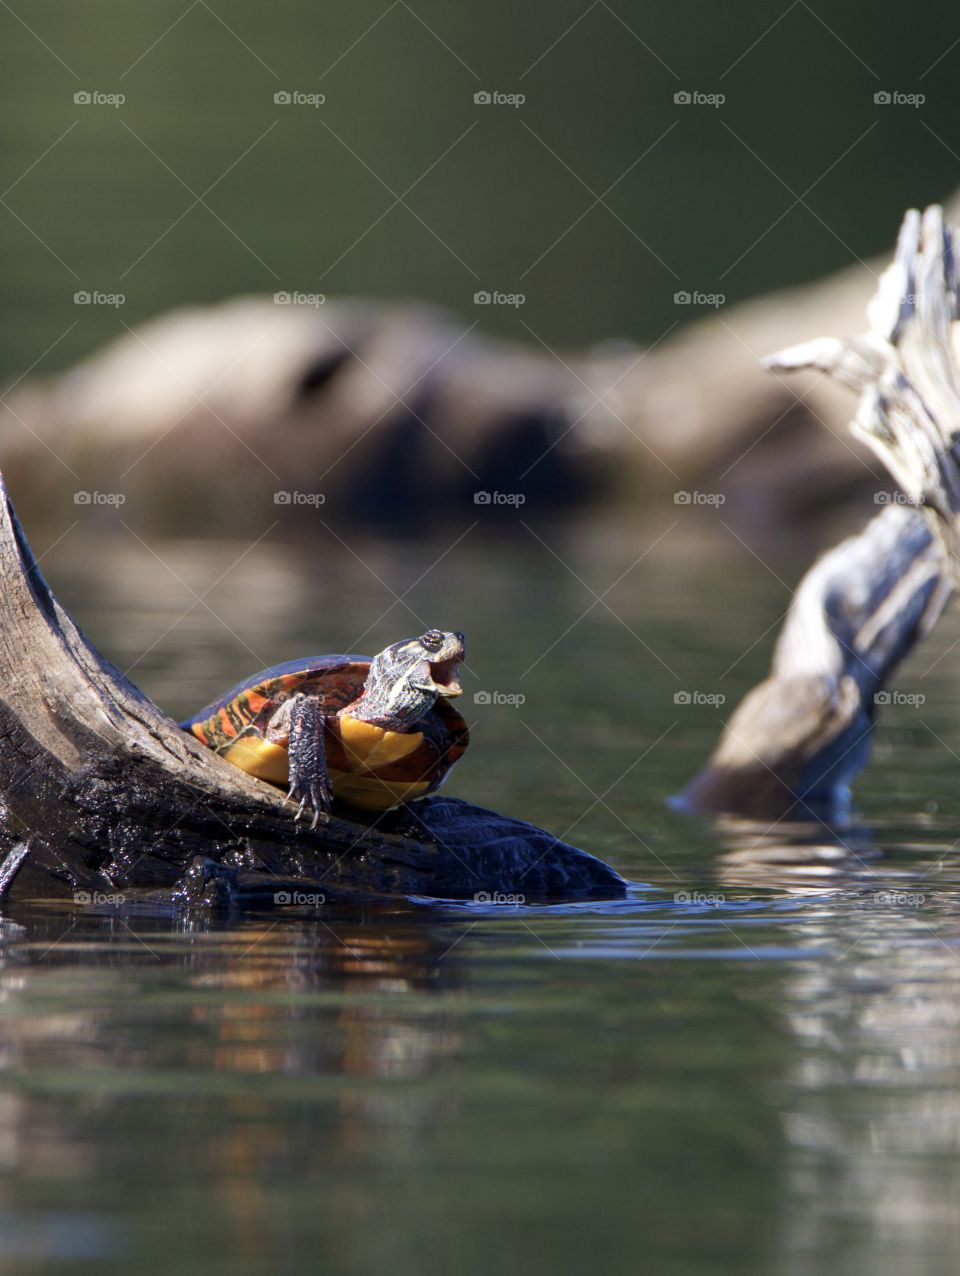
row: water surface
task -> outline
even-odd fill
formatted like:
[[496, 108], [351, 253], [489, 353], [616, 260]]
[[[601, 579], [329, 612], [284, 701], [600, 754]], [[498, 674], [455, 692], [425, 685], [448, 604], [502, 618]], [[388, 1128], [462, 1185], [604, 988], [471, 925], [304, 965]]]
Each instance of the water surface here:
[[[663, 805], [705, 755], [736, 699], [764, 672], [776, 623], [804, 560], [768, 546], [763, 567], [717, 525], [678, 526], [654, 546], [663, 525], [513, 528], [509, 536], [429, 543], [290, 543], [152, 542], [76, 529], [49, 550], [43, 565], [58, 591], [103, 650], [174, 714], [185, 712], [259, 665], [302, 652], [375, 647], [427, 624], [464, 627], [470, 639], [467, 707], [475, 739], [449, 790], [541, 823], [610, 861], [635, 884], [624, 902], [529, 908], [434, 904], [353, 910], [286, 910], [228, 922], [69, 906], [18, 906], [0, 928], [0, 1271], [185, 1273], [370, 1272], [948, 1272], [960, 1261], [956, 1216], [960, 1060], [956, 672], [957, 621], [949, 615], [897, 682], [926, 701], [889, 707], [873, 764], [856, 790], [863, 826], [843, 843], [815, 828], [802, 855], [785, 830], [712, 829]], [[478, 689], [526, 701], [473, 704]]]

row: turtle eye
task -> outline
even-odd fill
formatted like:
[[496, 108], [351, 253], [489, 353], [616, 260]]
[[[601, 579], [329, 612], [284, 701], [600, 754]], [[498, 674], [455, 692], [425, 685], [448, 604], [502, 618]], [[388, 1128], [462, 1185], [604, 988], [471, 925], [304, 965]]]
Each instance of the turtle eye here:
[[441, 630], [432, 629], [421, 636], [419, 640], [421, 646], [430, 651], [437, 651], [443, 646], [444, 636]]

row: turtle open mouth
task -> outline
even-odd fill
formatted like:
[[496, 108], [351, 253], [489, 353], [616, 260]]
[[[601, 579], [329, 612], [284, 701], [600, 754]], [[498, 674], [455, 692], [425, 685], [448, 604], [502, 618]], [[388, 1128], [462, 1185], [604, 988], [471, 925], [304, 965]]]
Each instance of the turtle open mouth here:
[[463, 690], [459, 680], [460, 666], [460, 660], [456, 658], [451, 658], [446, 660], [431, 662], [424, 662], [423, 674], [423, 689], [434, 691], [438, 694], [450, 698], [461, 695]]

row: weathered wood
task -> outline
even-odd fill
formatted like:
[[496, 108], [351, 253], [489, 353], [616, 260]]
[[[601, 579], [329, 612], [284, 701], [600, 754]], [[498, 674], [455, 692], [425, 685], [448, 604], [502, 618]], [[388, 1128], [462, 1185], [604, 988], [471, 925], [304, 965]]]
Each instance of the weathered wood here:
[[903, 222], [894, 261], [883, 274], [868, 311], [869, 331], [857, 338], [811, 340], [765, 359], [770, 370], [818, 369], [861, 396], [851, 431], [870, 446], [916, 509], [892, 508], [872, 521], [861, 535], [838, 546], [808, 573], [797, 592], [777, 647], [770, 678], [753, 690], [736, 710], [706, 768], [679, 799], [690, 809], [725, 812], [757, 818], [841, 818], [846, 812], [849, 783], [866, 763], [879, 694], [900, 659], [927, 633], [960, 575], [960, 376], [956, 326], [960, 277], [953, 235], [938, 206], [909, 212]]
[[960, 284], [954, 232], [945, 224], [941, 208], [933, 205], [922, 214], [912, 209], [904, 218], [894, 261], [884, 273], [868, 312], [870, 330], [858, 338], [815, 340], [780, 352], [765, 361], [771, 369], [783, 371], [815, 367], [860, 393], [860, 403], [851, 429], [872, 449], [907, 496], [927, 511], [949, 552], [955, 578], [960, 574], [960, 477], [957, 443], [960, 438], [960, 365], [957, 346], [958, 293]]
[[432, 798], [368, 822], [335, 814], [314, 831], [293, 819], [294, 808], [278, 791], [227, 764], [182, 731], [95, 650], [51, 593], [37, 565], [0, 479], [0, 856], [0, 887], [24, 895], [174, 887], [197, 856], [238, 871], [310, 881], [332, 901], [340, 894], [458, 896], [500, 892], [533, 896], [623, 892], [624, 882], [606, 865], [531, 826], [450, 799]]
[[850, 784], [868, 760], [874, 724], [883, 689], [898, 664], [934, 624], [951, 589], [940, 546], [916, 510], [894, 505], [873, 519], [860, 534], [844, 541], [821, 558], [800, 582], [776, 646], [770, 676], [746, 696], [733, 714], [708, 764], [678, 799], [678, 806], [697, 812], [722, 812], [761, 820], [847, 819]]

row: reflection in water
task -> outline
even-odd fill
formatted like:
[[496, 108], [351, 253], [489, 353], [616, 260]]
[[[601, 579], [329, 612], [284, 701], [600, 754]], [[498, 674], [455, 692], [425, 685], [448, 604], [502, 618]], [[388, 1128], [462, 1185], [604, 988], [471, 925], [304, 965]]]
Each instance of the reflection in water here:
[[767, 885], [780, 894], [834, 900], [833, 907], [806, 908], [786, 924], [804, 944], [820, 944], [827, 959], [783, 967], [782, 1013], [797, 1043], [797, 1057], [780, 1086], [781, 1117], [789, 1149], [783, 1252], [792, 1258], [787, 1270], [804, 1270], [811, 1255], [838, 1251], [859, 1235], [857, 1271], [901, 1271], [925, 1257], [929, 1270], [954, 1268], [960, 1249], [956, 1209], [956, 1174], [951, 1167], [960, 1149], [960, 921], [954, 904], [958, 873], [950, 861], [956, 843], [922, 847], [928, 853], [904, 866], [885, 861], [869, 830], [858, 828], [832, 838], [826, 828], [779, 838], [743, 828], [726, 831], [729, 850], [719, 858], [717, 876], [726, 886]]
[[[0, 1168], [5, 1184], [4, 1235], [20, 1236], [0, 1270], [20, 1273], [25, 1238], [49, 1259], [86, 1250], [158, 1271], [143, 1237], [196, 1198], [182, 1233], [167, 1249], [191, 1271], [214, 1233], [227, 1238], [235, 1270], [254, 1272], [313, 1248], [348, 1271], [379, 1271], [389, 1233], [400, 1232], [411, 1272], [429, 1212], [440, 1232], [460, 1190], [443, 1169], [451, 1163], [488, 1193], [466, 1208], [468, 1232], [491, 1210], [538, 1216], [515, 1176], [537, 1168], [539, 1191], [566, 1201], [570, 1175], [589, 1171], [595, 1188], [557, 1228], [542, 1269], [562, 1261], [562, 1236], [605, 1196], [621, 1230], [629, 1214], [620, 1181], [627, 1172], [649, 1196], [630, 1202], [634, 1217], [688, 1208], [689, 1179], [668, 1153], [699, 1167], [700, 1189], [744, 1221], [777, 1220], [748, 1242], [739, 1225], [718, 1242], [718, 1266], [735, 1271], [807, 1268], [811, 1257], [853, 1248], [856, 1270], [902, 1271], [905, 1254], [957, 1255], [952, 1173], [943, 1172], [960, 1143], [956, 1086], [960, 1056], [960, 921], [950, 903], [958, 882], [932, 854], [911, 866], [817, 881], [744, 890], [720, 875], [711, 905], [673, 900], [655, 891], [614, 903], [520, 910], [458, 908], [427, 915], [397, 911], [299, 921], [252, 921], [233, 930], [153, 921], [24, 914], [25, 933], [7, 934], [2, 982], [3, 1052], [0, 1074]], [[670, 1229], [661, 1221], [648, 1236], [654, 1253], [670, 1253]], [[277, 1211], [286, 1201], [288, 1237], [279, 1236]], [[417, 1185], [397, 1194], [397, 1174]]]
[[[896, 1265], [925, 1254], [932, 1260], [957, 1255], [956, 1173], [952, 1166], [960, 1149], [960, 1106], [956, 1091], [960, 1053], [958, 934], [954, 926], [946, 939], [920, 919], [904, 929], [895, 953], [875, 934], [891, 916], [863, 924], [849, 939], [859, 956], [843, 965], [841, 975], [828, 965], [797, 974], [787, 983], [788, 1017], [808, 1057], [794, 1068], [782, 1119], [792, 1151], [790, 1188], [795, 1207], [788, 1238], [790, 1249], [821, 1250], [835, 1248], [852, 1225], [866, 1232], [874, 1270], [904, 1270]], [[842, 1109], [828, 1096], [840, 1090], [847, 1096]]]
[[715, 872], [719, 880], [730, 886], [755, 887], [764, 890], [776, 887], [788, 893], [818, 891], [832, 895], [847, 885], [855, 885], [859, 880], [876, 881], [876, 862], [882, 855], [869, 830], [855, 825], [842, 829], [830, 827], [819, 821], [792, 824], [780, 823], [773, 825], [744, 820], [726, 819], [717, 822], [717, 828], [726, 849], [717, 857]]
[[[364, 1087], [365, 1080], [413, 1081], [433, 1075], [456, 1052], [459, 1039], [443, 1010], [421, 1012], [412, 1023], [404, 1008], [404, 998], [456, 987], [456, 961], [439, 965], [444, 949], [426, 930], [368, 932], [339, 924], [333, 942], [319, 951], [309, 943], [291, 953], [285, 941], [277, 952], [270, 947], [270, 926], [243, 932], [243, 947], [231, 952], [221, 970], [189, 980], [189, 986], [225, 990], [226, 998], [196, 1009], [193, 1020], [210, 1034], [197, 1044], [185, 1066], [218, 1072], [345, 1079], [331, 1094], [331, 1107], [321, 1131], [302, 1129], [298, 1159], [322, 1158], [325, 1163], [352, 1162], [374, 1152], [389, 1129], [392, 1156], [408, 1159], [427, 1133], [446, 1117], [441, 1098], [423, 1089], [382, 1091]], [[219, 1210], [249, 1255], [258, 1251], [269, 1264], [270, 1200], [261, 1190], [261, 1166], [289, 1159], [289, 1134], [274, 1120], [274, 1098], [269, 1094], [231, 1100], [224, 1115], [232, 1130], [224, 1145], [217, 1145], [209, 1170], [225, 1179]], [[320, 988], [337, 991], [337, 1002], [319, 1023], [309, 995]], [[333, 1227], [344, 1212], [335, 1206], [330, 1214]], [[251, 946], [261, 949], [268, 948], [251, 964]], [[229, 995], [239, 989], [247, 995], [237, 1003]]]
[[[246, 1276], [329, 1267], [343, 1273], [636, 1272], [638, 1247], [651, 1268], [671, 1274], [955, 1270], [960, 1259], [954, 1204], [960, 1050], [956, 757], [960, 750], [949, 615], [900, 679], [927, 692], [923, 708], [892, 708], [881, 721], [874, 762], [856, 789], [863, 829], [707, 827], [663, 805], [712, 748], [719, 710], [675, 703], [674, 689], [722, 686], [730, 705], [764, 672], [769, 652], [756, 638], [783, 610], [776, 580], [747, 577], [718, 550], [709, 562], [665, 541], [607, 597], [621, 621], [597, 608], [557, 641], [592, 599], [532, 537], [529, 550], [466, 539], [406, 599], [415, 614], [466, 628], [471, 640], [470, 689], [523, 690], [523, 707], [476, 707], [471, 755], [451, 778], [450, 791], [552, 827], [645, 884], [624, 900], [543, 908], [455, 906], [262, 914], [231, 926], [172, 916], [22, 906], [0, 931], [0, 1273], [64, 1272], [89, 1259], [102, 1271]], [[67, 538], [43, 566], [102, 647], [172, 712], [187, 712], [251, 669], [302, 652], [379, 644], [407, 632], [414, 618], [347, 554], [262, 546], [152, 547], [200, 594], [226, 572], [202, 606], [134, 540], [114, 553]], [[539, 529], [581, 578], [604, 588], [632, 566], [637, 544], [584, 527], [577, 538]], [[400, 594], [446, 547], [410, 544], [369, 557], [376, 573]], [[676, 683], [633, 635], [669, 661]]]
[[[159, 1102], [175, 1122], [189, 1174], [205, 1182], [205, 1200], [248, 1263], [270, 1263], [275, 1200], [263, 1185], [272, 1170], [311, 1180], [368, 1158], [411, 1161], [431, 1131], [452, 1119], [451, 1099], [426, 1085], [463, 1047], [452, 1008], [463, 978], [451, 938], [412, 918], [345, 918], [318, 928], [268, 922], [243, 926], [233, 933], [186, 926], [154, 931], [112, 920], [69, 925], [61, 914], [28, 922], [29, 940], [16, 936], [6, 950], [2, 989], [5, 1024], [0, 1125], [1, 1169], [22, 1181], [109, 1181], [140, 1139], [150, 1142], [150, 1106]], [[59, 1217], [47, 1212], [35, 1221], [37, 1254], [57, 1257]], [[341, 1209], [334, 1200], [327, 1219], [331, 1230], [350, 1223], [350, 1190]], [[107, 1227], [93, 1257], [119, 1246], [123, 1235]], [[17, 1246], [2, 1270], [21, 1271], [22, 1246]], [[175, 1034], [158, 1032], [172, 1005]], [[81, 985], [86, 999], [84, 1009], [67, 1009]], [[6, 1235], [22, 1213], [22, 1203], [3, 1224]]]
[[[836, 1250], [850, 1233], [863, 1235], [863, 1270], [900, 1271], [926, 1257], [928, 1270], [955, 1270], [958, 1256], [955, 1161], [960, 1150], [960, 926], [945, 893], [932, 894], [923, 879], [889, 884], [830, 924], [835, 960], [792, 971], [784, 986], [784, 1012], [801, 1050], [786, 1079], [783, 1121], [789, 1144], [791, 1215], [785, 1240], [788, 1250], [807, 1253]], [[923, 895], [930, 911], [876, 903]]]

